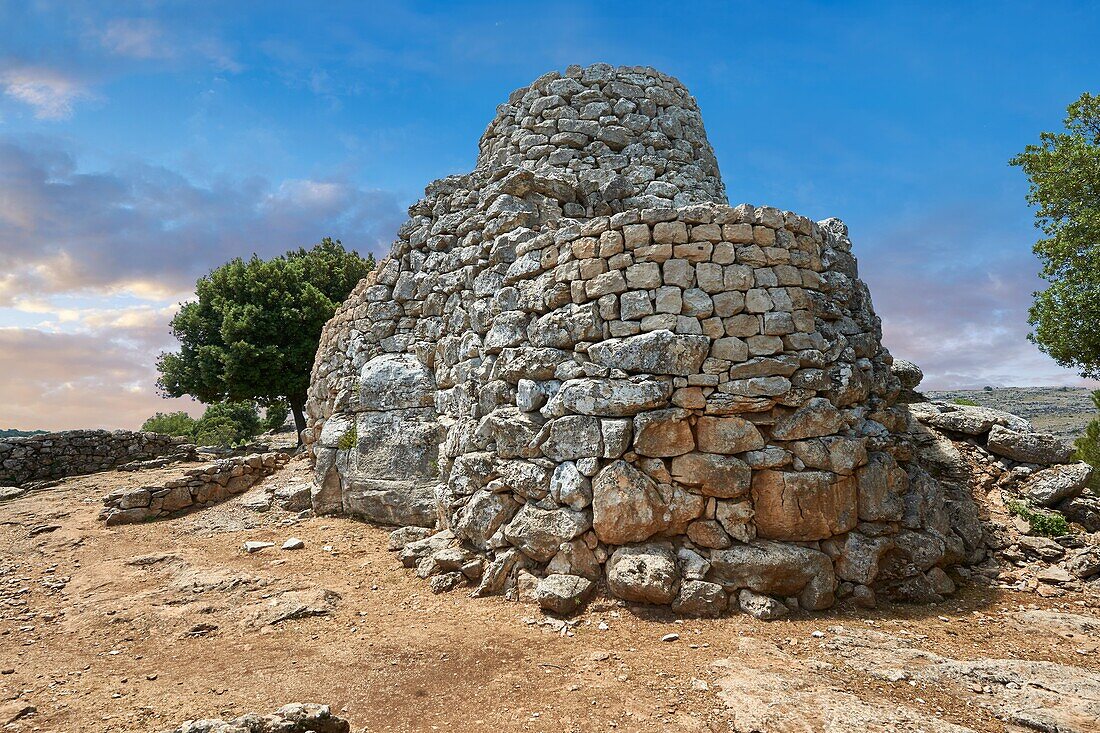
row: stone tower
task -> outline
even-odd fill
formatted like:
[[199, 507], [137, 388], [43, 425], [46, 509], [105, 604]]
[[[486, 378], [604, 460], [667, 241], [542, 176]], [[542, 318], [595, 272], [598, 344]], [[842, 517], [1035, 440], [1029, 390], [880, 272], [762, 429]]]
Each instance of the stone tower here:
[[[899, 389], [866, 286], [859, 280], [846, 226], [836, 218], [820, 222], [771, 207], [729, 206], [696, 102], [678, 81], [649, 68], [597, 65], [548, 74], [512, 93], [482, 136], [475, 170], [429, 184], [386, 259], [360, 283], [323, 331], [307, 405], [315, 470], [314, 507], [318, 512], [351, 513], [385, 525], [430, 527], [437, 533], [406, 548], [405, 561], [479, 585], [482, 594], [507, 590], [521, 577], [539, 578], [539, 591], [567, 611], [602, 581], [613, 595], [630, 601], [671, 604], [684, 613], [713, 614], [728, 606], [763, 613], [776, 602], [818, 610], [832, 605], [837, 594], [878, 590], [904, 597], [944, 583], [943, 566], [977, 560], [983, 552], [973, 504], [957, 486], [944, 486], [914, 461], [909, 412], [894, 403]], [[446, 563], [430, 553], [449, 550]]]

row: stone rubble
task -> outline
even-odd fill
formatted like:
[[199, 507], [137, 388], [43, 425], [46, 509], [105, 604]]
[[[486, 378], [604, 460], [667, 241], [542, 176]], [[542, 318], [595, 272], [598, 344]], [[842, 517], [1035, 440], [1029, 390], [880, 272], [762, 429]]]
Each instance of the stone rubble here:
[[[920, 368], [894, 359], [881, 344], [881, 326], [857, 269], [846, 225], [834, 218], [818, 222], [773, 207], [729, 206], [696, 102], [679, 82], [651, 68], [598, 65], [550, 73], [512, 94], [483, 135], [476, 169], [429, 184], [386, 259], [358, 285], [323, 331], [309, 391], [307, 441], [314, 463], [313, 510], [347, 514], [399, 528], [390, 546], [436, 590], [472, 585], [475, 595], [530, 597], [557, 614], [579, 608], [594, 584], [626, 602], [670, 605], [681, 615], [714, 615], [740, 609], [762, 616], [829, 608], [840, 598], [872, 606], [878, 597], [918, 601], [941, 599], [969, 567], [986, 560], [984, 529], [967, 480], [940, 453], [946, 434], [994, 437], [992, 450], [1028, 458], [1062, 450], [1012, 414], [919, 405]], [[1056, 466], [1031, 485], [1062, 502], [1073, 494], [1078, 470]]]
[[[1054, 436], [1035, 432], [1027, 422], [1006, 412], [994, 420], [989, 409], [934, 401], [909, 405], [916, 420], [928, 427], [950, 424], [967, 428], [963, 430], [934, 429], [918, 436], [943, 479], [964, 477], [983, 512], [984, 539], [993, 557], [973, 568], [972, 581], [1053, 596], [1061, 595], [1065, 590], [1100, 589], [1100, 511], [1100, 498], [1088, 489], [1093, 470], [1087, 463], [1072, 461], [1072, 446]], [[1039, 536], [1029, 521], [1012, 513], [1020, 508], [1053, 516], [1062, 515], [1069, 523], [1069, 533], [1058, 537]]]
[[331, 713], [329, 706], [310, 703], [293, 703], [282, 707], [271, 714], [262, 716], [252, 713], [231, 720], [215, 719], [206, 719], [186, 721], [178, 727], [162, 733], [350, 733], [351, 727], [347, 721]]
[[103, 498], [104, 508], [100, 516], [108, 526], [146, 521], [175, 514], [222, 501], [229, 497], [243, 492], [265, 477], [272, 474], [290, 460], [290, 455], [281, 451], [220, 459], [185, 471], [183, 476], [166, 481], [162, 484], [112, 492]]

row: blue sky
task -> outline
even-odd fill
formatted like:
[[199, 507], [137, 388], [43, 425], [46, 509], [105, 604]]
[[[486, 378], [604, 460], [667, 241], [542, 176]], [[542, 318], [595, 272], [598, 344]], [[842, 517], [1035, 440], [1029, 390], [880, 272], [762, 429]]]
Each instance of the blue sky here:
[[430, 180], [473, 167], [478, 138], [509, 92], [549, 70], [600, 61], [654, 66], [683, 80], [699, 102], [732, 201], [781, 206], [818, 219], [836, 215], [847, 221], [892, 352], [923, 365], [929, 387], [1079, 383], [1026, 342], [1026, 310], [1038, 281], [1025, 179], [1006, 161], [1043, 130], [1059, 127], [1066, 104], [1100, 84], [1100, 11], [1091, 3], [484, 3], [0, 2], [0, 372], [0, 427], [133, 427], [154, 410], [175, 406], [155, 396], [153, 358], [172, 343], [166, 324], [199, 275], [236, 255], [272, 255], [331, 235], [360, 250], [384, 254], [407, 208]]

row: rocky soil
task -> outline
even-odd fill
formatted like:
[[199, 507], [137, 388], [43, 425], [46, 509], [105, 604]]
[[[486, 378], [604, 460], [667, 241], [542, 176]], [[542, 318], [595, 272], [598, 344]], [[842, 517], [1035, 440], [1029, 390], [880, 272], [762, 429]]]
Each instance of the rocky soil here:
[[[388, 531], [343, 518], [302, 518], [269, 502], [308, 476], [300, 461], [224, 504], [170, 520], [107, 528], [97, 518], [103, 494], [169, 478], [178, 467], [80, 477], [0, 503], [0, 729], [18, 731], [162, 731], [196, 718], [233, 719], [251, 711], [265, 714], [293, 701], [325, 703], [356, 730], [622, 731], [649, 730], [722, 731], [1093, 731], [1100, 713], [1100, 601], [1093, 591], [1060, 590], [1056, 598], [994, 586], [967, 588], [945, 603], [923, 606], [882, 604], [872, 610], [844, 607], [763, 624], [745, 615], [709, 620], [674, 620], [667, 612], [600, 599], [566, 622], [541, 615], [535, 606], [453, 592], [437, 596], [387, 550]], [[279, 549], [291, 537], [302, 541], [300, 550]], [[274, 543], [249, 554], [244, 542]]]
[[959, 399], [971, 400], [981, 406], [1010, 412], [1029, 420], [1037, 431], [1055, 434], [1071, 442], [1083, 433], [1086, 425], [1099, 415], [1091, 399], [1092, 389], [1063, 387], [1008, 387], [989, 390], [970, 390], [930, 391], [923, 393], [930, 399], [951, 401]]

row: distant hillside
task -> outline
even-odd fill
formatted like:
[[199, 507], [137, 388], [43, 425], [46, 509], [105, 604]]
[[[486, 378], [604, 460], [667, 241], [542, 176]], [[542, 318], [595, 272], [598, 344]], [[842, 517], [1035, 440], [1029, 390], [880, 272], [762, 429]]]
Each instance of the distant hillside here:
[[0, 438], [4, 438], [23, 437], [47, 433], [49, 431], [39, 430], [35, 430], [29, 431], [13, 429], [0, 429]]
[[1083, 433], [1086, 425], [1093, 419], [1099, 416], [1091, 398], [1092, 390], [1084, 388], [1056, 387], [1011, 387], [983, 390], [928, 391], [924, 393], [927, 398], [948, 401], [961, 398], [973, 401], [983, 406], [1007, 411], [1028, 419], [1038, 431], [1052, 433], [1069, 440], [1075, 439]]

